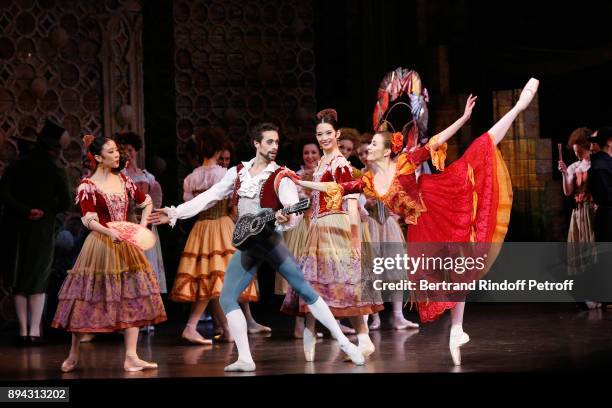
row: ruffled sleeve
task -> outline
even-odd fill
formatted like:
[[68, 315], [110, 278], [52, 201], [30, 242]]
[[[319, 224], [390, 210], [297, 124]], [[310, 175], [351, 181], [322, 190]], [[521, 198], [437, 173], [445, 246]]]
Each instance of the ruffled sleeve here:
[[[447, 143], [439, 144], [438, 139], [438, 135], [431, 137], [426, 146], [430, 153], [431, 157], [432, 163], [439, 171], [443, 171], [445, 167], [445, 162], [447, 154]], [[440, 145], [434, 151], [431, 146], [435, 144]]]
[[88, 228], [91, 221], [95, 220], [99, 222], [99, 217], [96, 208], [96, 204], [97, 200], [96, 195], [96, 186], [90, 181], [84, 178], [79, 185], [76, 192], [75, 204], [79, 206], [82, 215], [81, 220], [84, 225]]
[[363, 178], [343, 183], [327, 182], [323, 183], [326, 189], [325, 193], [325, 197], [327, 208], [340, 208], [343, 197], [349, 195], [353, 195], [357, 198], [359, 193], [365, 192], [364, 189], [365, 185]]
[[348, 161], [342, 156], [336, 156], [331, 162], [331, 172], [336, 183], [340, 183], [349, 182], [353, 180], [353, 174], [352, 167]]
[[[353, 170], [353, 168], [350, 163], [345, 157], [341, 156], [337, 156], [330, 162], [331, 168], [331, 172], [335, 183], [341, 184], [345, 183], [349, 183], [355, 180]], [[346, 193], [341, 197], [345, 200], [350, 199], [358, 199], [358, 192], [354, 193]], [[328, 208], [336, 208], [335, 206], [333, 207], [328, 206]]]
[[426, 145], [415, 149], [399, 156], [397, 167], [400, 174], [409, 174], [415, 171], [417, 166], [431, 158], [433, 165], [440, 171], [444, 170], [447, 151], [447, 143], [440, 144], [435, 150], [431, 148], [434, 144], [438, 144], [438, 136], [435, 136], [430, 139]]

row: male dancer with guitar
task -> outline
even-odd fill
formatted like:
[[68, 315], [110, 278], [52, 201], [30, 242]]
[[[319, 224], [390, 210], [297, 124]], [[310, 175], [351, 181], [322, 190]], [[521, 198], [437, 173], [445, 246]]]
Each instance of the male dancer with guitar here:
[[229, 169], [224, 178], [208, 190], [189, 201], [180, 205], [156, 210], [150, 217], [150, 222], [155, 225], [166, 224], [175, 225], [177, 219], [190, 218], [214, 205], [218, 201], [232, 196], [238, 208], [238, 226], [242, 225], [240, 217], [256, 215], [266, 208], [275, 211], [275, 226], [265, 226], [258, 234], [248, 238], [250, 224], [252, 232], [259, 231], [261, 222], [273, 217], [252, 217], [252, 222], [234, 232], [234, 243], [238, 247], [228, 266], [220, 298], [220, 302], [226, 316], [229, 328], [238, 350], [238, 361], [225, 367], [225, 371], [255, 371], [255, 366], [249, 348], [246, 320], [238, 304], [239, 295], [253, 279], [259, 266], [264, 260], [268, 260], [307, 304], [313, 316], [329, 329], [343, 350], [355, 364], [362, 365], [365, 359], [358, 348], [348, 340], [341, 330], [327, 305], [305, 280], [296, 261], [283, 243], [279, 232], [296, 226], [302, 217], [291, 213], [303, 211], [308, 207], [308, 203], [299, 202], [296, 185], [288, 178], [281, 177], [284, 169], [274, 162], [279, 146], [278, 126], [270, 123], [262, 123], [251, 130], [251, 141], [256, 150], [256, 157]]

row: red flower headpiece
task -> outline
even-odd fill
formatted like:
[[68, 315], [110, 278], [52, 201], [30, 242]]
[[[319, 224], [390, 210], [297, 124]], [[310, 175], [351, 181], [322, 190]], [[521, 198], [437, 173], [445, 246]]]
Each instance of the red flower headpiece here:
[[404, 137], [402, 133], [400, 132], [396, 132], [392, 134], [391, 141], [391, 148], [393, 153], [396, 154], [400, 153], [403, 148], [403, 143]]
[[91, 170], [94, 170], [97, 166], [97, 162], [95, 158], [91, 152], [89, 152], [89, 147], [95, 138], [95, 136], [91, 135], [85, 135], [82, 139], [85, 149], [87, 152], [86, 156], [89, 162], [89, 166]]

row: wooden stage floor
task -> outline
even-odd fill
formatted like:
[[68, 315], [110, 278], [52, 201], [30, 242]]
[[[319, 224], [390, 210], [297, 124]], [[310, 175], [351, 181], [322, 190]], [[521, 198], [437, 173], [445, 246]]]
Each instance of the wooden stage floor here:
[[75, 372], [64, 374], [58, 368], [68, 352], [68, 338], [58, 332], [50, 336], [48, 344], [38, 347], [18, 348], [13, 345], [14, 334], [3, 333], [0, 348], [0, 382], [77, 379], [171, 378], [187, 378], [249, 376], [271, 376], [289, 374], [354, 374], [401, 373], [585, 372], [608, 371], [612, 364], [612, 311], [578, 311], [573, 304], [471, 304], [466, 308], [464, 328], [473, 340], [462, 348], [463, 366], [454, 368], [448, 351], [448, 340], [450, 320], [448, 314], [440, 321], [409, 331], [395, 331], [388, 328], [370, 333], [378, 350], [362, 368], [343, 361], [341, 351], [327, 334], [317, 345], [315, 363], [304, 362], [301, 341], [291, 338], [291, 320], [281, 315], [269, 316], [273, 320], [259, 319], [264, 323], [271, 322], [274, 329], [272, 335], [250, 335], [251, 347], [258, 370], [254, 373], [224, 373], [223, 367], [235, 359], [234, 344], [219, 343], [209, 346], [196, 346], [183, 342], [179, 337], [181, 327], [177, 322], [160, 324], [153, 335], [141, 335], [139, 349], [141, 358], [158, 362], [158, 370], [126, 374], [122, 369], [122, 338], [117, 335], [102, 335], [91, 343], [83, 344], [80, 365]]

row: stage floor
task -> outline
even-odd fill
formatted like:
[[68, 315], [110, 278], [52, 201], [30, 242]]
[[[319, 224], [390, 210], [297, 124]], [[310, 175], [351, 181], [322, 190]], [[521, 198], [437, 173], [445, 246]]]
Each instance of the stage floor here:
[[0, 348], [0, 381], [24, 381], [78, 379], [169, 378], [190, 378], [236, 376], [264, 376], [294, 374], [431, 373], [548, 372], [607, 371], [612, 365], [612, 311], [578, 311], [574, 304], [469, 304], [466, 309], [464, 328], [473, 340], [462, 348], [462, 367], [453, 367], [448, 348], [448, 340], [450, 320], [448, 314], [439, 321], [416, 330], [396, 331], [386, 327], [370, 334], [378, 350], [362, 368], [344, 361], [340, 350], [324, 329], [325, 336], [317, 345], [315, 362], [304, 362], [301, 340], [292, 339], [292, 320], [281, 315], [260, 318], [262, 323], [272, 323], [273, 331], [271, 335], [250, 335], [251, 347], [258, 370], [254, 373], [225, 373], [222, 368], [236, 357], [233, 344], [220, 343], [209, 346], [190, 345], [179, 338], [181, 326], [177, 321], [159, 325], [154, 334], [141, 336], [139, 346], [140, 358], [157, 362], [160, 366], [157, 370], [126, 374], [122, 369], [123, 345], [119, 335], [102, 335], [92, 342], [82, 345], [80, 366], [75, 372], [64, 374], [59, 368], [68, 351], [69, 338], [58, 332], [51, 336], [48, 344], [40, 347], [18, 348], [12, 344], [13, 335], [3, 333]]

